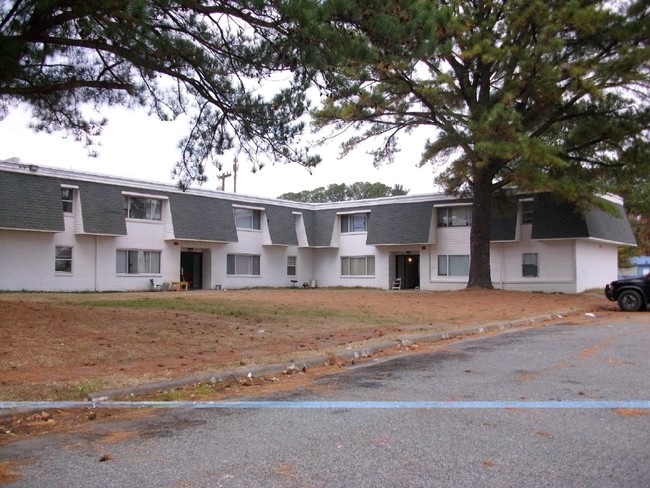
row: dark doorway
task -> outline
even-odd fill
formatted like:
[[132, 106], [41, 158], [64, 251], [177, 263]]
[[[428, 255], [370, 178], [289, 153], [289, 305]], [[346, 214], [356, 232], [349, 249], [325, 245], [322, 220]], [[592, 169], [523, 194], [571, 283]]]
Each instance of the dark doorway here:
[[180, 277], [182, 280], [190, 283], [190, 289], [202, 289], [202, 276], [203, 256], [201, 252], [185, 251], [181, 251], [181, 264]]
[[396, 264], [395, 268], [396, 272], [395, 277], [401, 279], [401, 289], [412, 289], [419, 288], [420, 284], [419, 269], [419, 255], [412, 255], [396, 255]]

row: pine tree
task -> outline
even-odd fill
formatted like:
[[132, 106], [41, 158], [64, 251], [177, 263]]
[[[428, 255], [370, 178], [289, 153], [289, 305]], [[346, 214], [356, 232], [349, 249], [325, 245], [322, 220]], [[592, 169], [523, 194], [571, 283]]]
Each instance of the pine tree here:
[[[165, 121], [186, 112], [191, 118], [189, 134], [179, 145], [183, 152], [176, 171], [182, 186], [205, 179], [205, 165], [216, 161], [228, 150], [243, 151], [257, 168], [267, 160], [295, 161], [306, 166], [315, 165], [319, 159], [296, 147], [295, 139], [302, 131], [304, 123], [298, 120], [307, 108], [304, 94], [305, 84], [287, 74], [288, 81], [274, 91], [265, 82], [276, 73], [285, 73], [291, 62], [286, 55], [286, 36], [280, 16], [273, 2], [238, 0], [224, 1], [164, 0], [89, 0], [74, 2], [63, 0], [0, 0], [0, 119], [18, 104], [31, 109], [33, 129], [50, 132], [63, 131], [93, 147], [107, 120], [89, 114], [93, 108], [99, 111], [106, 106], [142, 106]], [[260, 95], [263, 86], [267, 95]]]
[[376, 164], [391, 162], [400, 146], [398, 137], [417, 127], [429, 127], [431, 136], [423, 149], [421, 164], [433, 163], [439, 169], [439, 181], [448, 191], [469, 194], [473, 199], [473, 223], [471, 231], [471, 257], [468, 287], [492, 287], [490, 272], [490, 220], [493, 195], [511, 188], [520, 191], [549, 191], [584, 206], [594, 201], [594, 193], [611, 190], [612, 173], [630, 166], [648, 165], [647, 151], [638, 151], [647, 142], [650, 117], [648, 107], [650, 7], [646, 0], [615, 2], [588, 0], [324, 0], [320, 2], [301, 1], [301, 16], [296, 19], [294, 36], [303, 53], [303, 61], [313, 69], [312, 77], [319, 85], [325, 101], [314, 114], [320, 128], [331, 127], [336, 133], [355, 128], [357, 134], [342, 145], [348, 151], [363, 142], [383, 138], [373, 152]]

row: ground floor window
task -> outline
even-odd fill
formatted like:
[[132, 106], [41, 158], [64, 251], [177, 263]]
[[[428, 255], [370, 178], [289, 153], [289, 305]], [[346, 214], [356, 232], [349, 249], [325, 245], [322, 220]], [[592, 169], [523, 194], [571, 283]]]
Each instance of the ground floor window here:
[[524, 253], [522, 257], [522, 277], [539, 277], [538, 260], [538, 253]]
[[438, 276], [469, 276], [469, 255], [438, 255]]
[[260, 276], [260, 255], [255, 255], [227, 254], [227, 275], [237, 275]]
[[296, 275], [297, 265], [297, 257], [295, 256], [288, 256], [287, 259], [287, 275], [290, 276], [294, 276]]
[[375, 260], [374, 256], [355, 256], [353, 257], [341, 257], [341, 275], [346, 276], [375, 276]]
[[55, 246], [55, 271], [58, 273], [72, 273], [72, 247], [62, 246]]
[[161, 251], [135, 250], [117, 250], [116, 271], [119, 274], [160, 274]]

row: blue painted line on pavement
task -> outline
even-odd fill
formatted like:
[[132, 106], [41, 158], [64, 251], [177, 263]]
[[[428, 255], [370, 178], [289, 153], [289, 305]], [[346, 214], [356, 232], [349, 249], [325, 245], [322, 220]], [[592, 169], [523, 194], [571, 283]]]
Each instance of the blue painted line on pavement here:
[[121, 408], [130, 409], [153, 408], [182, 409], [479, 409], [623, 409], [650, 409], [650, 400], [626, 401], [587, 401], [565, 401], [556, 401], [236, 401], [232, 402], [152, 401], [98, 401], [20, 402], [0, 402], [0, 410], [25, 409], [54, 409]]

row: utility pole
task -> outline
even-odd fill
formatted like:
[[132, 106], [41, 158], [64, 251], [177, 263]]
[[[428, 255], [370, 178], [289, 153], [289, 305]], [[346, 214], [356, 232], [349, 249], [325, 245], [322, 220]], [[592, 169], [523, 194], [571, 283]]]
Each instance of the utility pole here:
[[222, 173], [217, 176], [217, 179], [221, 180], [221, 191], [225, 191], [225, 179], [233, 175], [229, 172], [224, 172], [226, 173]]
[[233, 179], [234, 185], [233, 192], [236, 193], [237, 191], [237, 177], [238, 165], [238, 161], [237, 157], [234, 158], [233, 167]]

